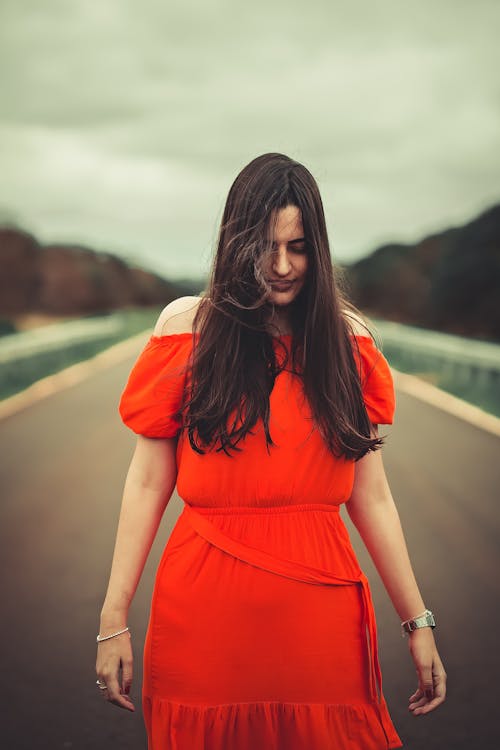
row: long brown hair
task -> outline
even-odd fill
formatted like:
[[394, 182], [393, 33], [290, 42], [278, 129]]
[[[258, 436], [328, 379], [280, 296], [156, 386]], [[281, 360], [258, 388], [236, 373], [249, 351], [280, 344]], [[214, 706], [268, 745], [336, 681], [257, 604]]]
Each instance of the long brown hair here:
[[[351, 310], [359, 319], [362, 315], [347, 299], [345, 279], [341, 270], [332, 264], [322, 201], [316, 181], [306, 167], [283, 154], [267, 153], [254, 159], [238, 175], [230, 189], [223, 213], [211, 275], [193, 320], [193, 328], [199, 335], [193, 347], [189, 397], [183, 406], [184, 425], [193, 449], [203, 454], [207, 447], [226, 452], [243, 450], [238, 444], [261, 418], [264, 426], [267, 450], [276, 445], [269, 431], [270, 395], [277, 375], [286, 367], [301, 378], [315, 424], [334, 455], [356, 460], [383, 445], [384, 437], [370, 437], [370, 423], [362, 397], [361, 385], [352, 349], [357, 344], [344, 311]], [[305, 284], [290, 305], [291, 338], [290, 363], [285, 346], [281, 363], [277, 360], [270, 331], [273, 304], [269, 300], [269, 288], [262, 272], [262, 262], [272, 250], [273, 227], [278, 210], [295, 205], [301, 212], [308, 262]]]

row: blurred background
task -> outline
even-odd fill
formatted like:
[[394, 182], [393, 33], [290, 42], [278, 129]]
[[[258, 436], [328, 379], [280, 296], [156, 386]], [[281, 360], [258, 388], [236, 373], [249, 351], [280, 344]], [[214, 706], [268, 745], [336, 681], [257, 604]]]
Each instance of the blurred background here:
[[[316, 177], [323, 196], [334, 262], [345, 269], [353, 301], [373, 318], [492, 343], [500, 342], [500, 141], [497, 26], [500, 10], [494, 0], [408, 4], [396, 0], [341, 2], [294, 2], [252, 3], [188, 0], [182, 3], [82, 2], [4, 0], [1, 11], [0, 46], [2, 81], [0, 132], [0, 331], [7, 334], [64, 320], [128, 311], [151, 312], [128, 319], [118, 337], [149, 326], [160, 309], [174, 297], [202, 290], [212, 261], [223, 204], [231, 183], [243, 166], [260, 153], [279, 150], [303, 162]], [[418, 373], [499, 416], [498, 378], [474, 374], [473, 361], [456, 365], [470, 342], [449, 338], [447, 368], [422, 351], [417, 361], [391, 338], [387, 352], [396, 367]], [[17, 365], [14, 378], [4, 369], [0, 395], [10, 395], [49, 367], [40, 363], [32, 377]], [[493, 370], [494, 349], [476, 346], [473, 359]], [[4, 361], [14, 358], [12, 340]], [[96, 346], [110, 343], [109, 330]]]
[[[333, 261], [344, 272], [353, 302], [377, 325], [382, 350], [394, 369], [478, 408], [491, 427], [489, 432], [421, 402], [398, 382], [398, 416], [386, 454], [391, 485], [408, 520], [408, 540], [415, 566], [435, 595], [435, 609], [448, 624], [443, 643], [454, 680], [455, 700], [432, 716], [417, 720], [405, 716], [403, 703], [414, 689], [412, 667], [399, 642], [382, 635], [388, 698], [407, 748], [494, 748], [489, 680], [494, 668], [480, 622], [466, 635], [463, 610], [483, 611], [485, 629], [498, 593], [490, 573], [498, 567], [498, 444], [500, 408], [500, 187], [499, 4], [493, 0], [404, 3], [394, 0], [339, 2], [185, 0], [178, 2], [3, 0], [0, 11], [0, 412], [1, 460], [4, 570], [17, 571], [5, 584], [20, 639], [6, 672], [25, 674], [8, 693], [12, 704], [9, 748], [34, 747], [25, 719], [29, 712], [38, 747], [143, 747], [139, 719], [99, 703], [93, 685], [93, 639], [109, 565], [122, 484], [134, 439], [118, 423], [116, 406], [128, 372], [160, 310], [173, 298], [202, 291], [210, 268], [225, 197], [236, 175], [255, 155], [279, 151], [304, 163], [317, 179], [325, 206]], [[11, 400], [73, 364], [85, 362], [123, 342], [113, 363], [75, 386], [18, 410]], [[175, 517], [171, 510], [138, 592], [135, 632], [143, 633], [154, 566]], [[63, 652], [54, 641], [44, 662], [32, 640], [32, 627], [44, 615], [41, 637], [69, 628]], [[381, 623], [399, 631], [383, 591], [375, 589]], [[74, 633], [90, 650], [75, 657]], [[65, 683], [68, 669], [83, 679]], [[437, 536], [430, 550], [429, 527]]]

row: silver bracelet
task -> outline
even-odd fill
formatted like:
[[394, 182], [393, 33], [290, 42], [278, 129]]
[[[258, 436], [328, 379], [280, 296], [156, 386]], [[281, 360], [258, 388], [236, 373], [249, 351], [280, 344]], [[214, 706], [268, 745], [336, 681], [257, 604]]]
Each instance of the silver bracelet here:
[[127, 627], [112, 634], [105, 636], [101, 636], [99, 633], [97, 636], [97, 643], [110, 639], [114, 637], [122, 634], [130, 630], [129, 629], [128, 625]]
[[408, 620], [401, 622], [402, 632], [402, 636], [404, 637], [406, 633], [410, 633], [419, 628], [424, 627], [429, 627], [434, 628], [436, 625], [435, 619], [433, 613], [427, 609], [421, 614]]

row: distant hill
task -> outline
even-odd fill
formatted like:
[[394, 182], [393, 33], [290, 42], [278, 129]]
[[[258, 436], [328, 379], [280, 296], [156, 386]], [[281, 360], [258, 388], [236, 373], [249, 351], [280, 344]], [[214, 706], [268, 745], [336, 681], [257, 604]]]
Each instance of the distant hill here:
[[[500, 342], [500, 205], [495, 205], [464, 226], [450, 228], [424, 238], [415, 244], [386, 244], [357, 262], [342, 265], [346, 275], [348, 292], [355, 304], [369, 315], [421, 327]], [[130, 264], [117, 256], [76, 245], [55, 244], [41, 245], [32, 235], [17, 228], [0, 226], [0, 317], [7, 326], [9, 320], [30, 314], [58, 317], [92, 314], [132, 306], [162, 306], [178, 296], [198, 293], [205, 287], [202, 279], [171, 282], [152, 272]]]
[[14, 227], [0, 227], [0, 316], [6, 318], [31, 313], [38, 313], [55, 317], [104, 312], [130, 306], [162, 306], [178, 296], [197, 293], [203, 287], [195, 281], [171, 282], [152, 272], [130, 265], [122, 259], [107, 252], [100, 252], [78, 245], [59, 244], [41, 245], [31, 234]]
[[415, 244], [389, 244], [380, 247], [368, 256], [352, 264], [341, 264], [346, 274], [350, 297], [357, 306], [369, 315], [435, 330], [500, 342], [500, 205], [495, 205], [465, 225], [448, 229], [424, 238]]

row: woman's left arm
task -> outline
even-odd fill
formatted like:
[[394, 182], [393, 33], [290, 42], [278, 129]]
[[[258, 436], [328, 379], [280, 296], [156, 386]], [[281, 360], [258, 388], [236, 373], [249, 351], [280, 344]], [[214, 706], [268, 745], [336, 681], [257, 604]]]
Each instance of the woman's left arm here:
[[[346, 506], [349, 515], [360, 535], [374, 563], [397, 613], [402, 621], [415, 617], [423, 612], [426, 608], [415, 578], [399, 516], [386, 476], [381, 453], [379, 449], [368, 453], [355, 464], [355, 476], [352, 494]], [[409, 697], [409, 709], [415, 715], [424, 714], [434, 709], [446, 699], [446, 674], [437, 650], [432, 628], [428, 626], [413, 631], [408, 637], [409, 648], [418, 676], [418, 689]], [[374, 424], [372, 434], [378, 436], [378, 428]]]

